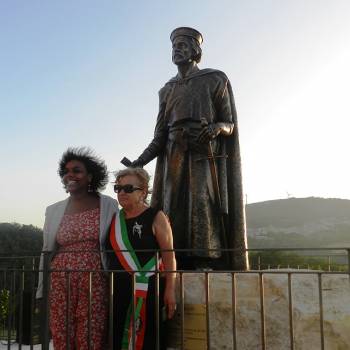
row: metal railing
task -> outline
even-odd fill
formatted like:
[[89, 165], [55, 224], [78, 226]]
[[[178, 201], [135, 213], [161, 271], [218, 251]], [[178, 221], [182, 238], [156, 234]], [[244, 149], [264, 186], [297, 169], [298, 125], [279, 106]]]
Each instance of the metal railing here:
[[[317, 276], [317, 288], [319, 331], [319, 349], [325, 349], [324, 292], [323, 283], [324, 275], [331, 276], [347, 275], [350, 279], [350, 248], [305, 248], [301, 249], [285, 248], [282, 249], [248, 249], [251, 266], [249, 271], [214, 270], [176, 271], [155, 271], [155, 280], [156, 296], [155, 311], [156, 325], [161, 324], [160, 295], [160, 283], [162, 276], [166, 273], [177, 272], [177, 291], [178, 305], [177, 320], [179, 320], [177, 348], [187, 350], [187, 332], [186, 321], [189, 317], [186, 313], [186, 279], [192, 277], [200, 277], [203, 284], [197, 287], [204, 290], [204, 300], [197, 302], [204, 305], [202, 317], [205, 327], [203, 338], [206, 349], [211, 349], [216, 337], [221, 335], [213, 333], [213, 326], [211, 316], [212, 299], [211, 292], [215, 286], [210, 282], [215, 275], [222, 274], [230, 287], [231, 339], [227, 339], [227, 343], [232, 345], [232, 350], [242, 349], [239, 335], [242, 331], [242, 326], [238, 324], [238, 318], [243, 316], [239, 310], [242, 299], [237, 291], [242, 288], [242, 276], [252, 276], [258, 280], [258, 309], [259, 316], [256, 322], [259, 326], [259, 339], [257, 349], [268, 349], [269, 338], [266, 321], [268, 314], [266, 307], [267, 292], [266, 291], [267, 281], [272, 275], [284, 276], [286, 283], [286, 293], [288, 321], [287, 331], [288, 335], [289, 349], [295, 350], [296, 346], [296, 328], [293, 299], [294, 291], [293, 282], [299, 276]], [[109, 332], [106, 342], [112, 350], [114, 328], [113, 323], [114, 316], [113, 298], [118, 287], [115, 283], [120, 275], [127, 272], [116, 270], [105, 271], [87, 270], [51, 270], [49, 260], [52, 252], [43, 252], [45, 259], [43, 285], [44, 297], [41, 302], [41, 314], [37, 314], [37, 302], [35, 298], [35, 294], [39, 271], [38, 267], [39, 255], [32, 255], [16, 257], [0, 256], [0, 340], [2, 345], [8, 349], [37, 349], [36, 344], [41, 344], [41, 349], [50, 350], [50, 319], [49, 296], [51, 285], [51, 275], [56, 272], [64, 272], [67, 279], [67, 311], [70, 300], [70, 273], [89, 273], [88, 334], [88, 343], [90, 349], [91, 339], [91, 324], [92, 284], [93, 276], [100, 273], [107, 274], [109, 281]], [[135, 308], [135, 270], [132, 274], [132, 291], [134, 296], [132, 306], [132, 315]], [[67, 332], [67, 350], [70, 349], [68, 320], [72, 316], [67, 312], [65, 321]], [[133, 320], [132, 333], [132, 342], [135, 349], [136, 330], [135, 320]], [[160, 332], [157, 326], [156, 337], [156, 349], [160, 348]], [[272, 259], [277, 257], [276, 253], [280, 253], [279, 260], [274, 264]], [[300, 263], [299, 257], [306, 261], [304, 265]], [[158, 256], [161, 252], [154, 252]]]

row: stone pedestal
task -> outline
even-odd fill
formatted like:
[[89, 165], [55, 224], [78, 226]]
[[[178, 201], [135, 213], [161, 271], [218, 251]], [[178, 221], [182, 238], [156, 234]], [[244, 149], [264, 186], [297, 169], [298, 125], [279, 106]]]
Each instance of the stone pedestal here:
[[[288, 283], [288, 275], [285, 271], [277, 274], [265, 272], [263, 276], [263, 285], [264, 332], [262, 327], [260, 281], [258, 273], [239, 273], [235, 275], [235, 293], [232, 293], [233, 275], [228, 273], [208, 273], [208, 312], [206, 308], [206, 279], [204, 273], [184, 273], [183, 277], [185, 313], [184, 318], [184, 330], [185, 350], [206, 349], [207, 334], [210, 342], [210, 349], [217, 350], [233, 349], [234, 333], [236, 333], [237, 350], [262, 349], [263, 333], [267, 350], [291, 349]], [[292, 313], [294, 350], [321, 350], [321, 332], [319, 290], [319, 280], [317, 274], [303, 274], [295, 272], [291, 274]], [[323, 328], [325, 349], [343, 350], [350, 349], [350, 283], [349, 276], [345, 274], [323, 274], [321, 281], [323, 309]], [[171, 331], [169, 335], [169, 349], [181, 349], [181, 308], [179, 308], [176, 318], [170, 322]], [[180, 286], [178, 282], [178, 297], [180, 301]], [[236, 303], [236, 312], [234, 313], [234, 303]], [[206, 331], [209, 324], [209, 332]]]

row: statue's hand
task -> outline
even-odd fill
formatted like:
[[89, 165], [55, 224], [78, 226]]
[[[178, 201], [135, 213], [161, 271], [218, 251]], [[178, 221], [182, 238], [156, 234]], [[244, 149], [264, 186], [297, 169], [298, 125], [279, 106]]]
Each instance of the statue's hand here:
[[207, 143], [217, 137], [221, 132], [221, 127], [218, 122], [217, 124], [213, 123], [215, 124], [212, 124], [204, 126], [198, 136], [198, 142], [203, 143]]
[[131, 161], [130, 167], [135, 168], [142, 168], [144, 164], [144, 162], [139, 158], [137, 159], [132, 162]]

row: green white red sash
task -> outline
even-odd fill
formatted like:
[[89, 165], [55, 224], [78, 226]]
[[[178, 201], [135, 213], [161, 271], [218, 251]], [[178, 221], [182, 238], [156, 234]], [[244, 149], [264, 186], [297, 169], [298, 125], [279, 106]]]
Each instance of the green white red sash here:
[[134, 301], [132, 295], [126, 318], [122, 343], [122, 350], [134, 350], [132, 347], [132, 343], [133, 325], [135, 325], [135, 350], [142, 350], [145, 332], [146, 320], [146, 301], [149, 281], [149, 277], [153, 275], [155, 272], [157, 262], [155, 255], [143, 266], [141, 266], [134, 250], [129, 240], [125, 220], [124, 211], [120, 209], [119, 215], [114, 217], [111, 225], [110, 236], [110, 240], [113, 248], [123, 268], [131, 274], [134, 273], [136, 282], [135, 285], [135, 293], [134, 316], [132, 318], [132, 304]]

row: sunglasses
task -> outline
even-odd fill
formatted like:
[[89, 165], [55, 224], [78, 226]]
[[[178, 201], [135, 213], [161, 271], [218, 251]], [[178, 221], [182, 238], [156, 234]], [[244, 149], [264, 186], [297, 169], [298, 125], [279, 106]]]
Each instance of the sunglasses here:
[[114, 187], [114, 192], [116, 193], [120, 193], [123, 189], [124, 193], [132, 193], [137, 190], [142, 190], [142, 188], [138, 187], [134, 187], [132, 184], [120, 185], [115, 184]]

